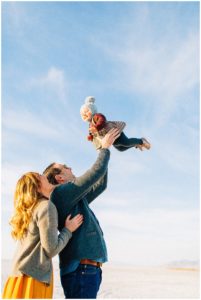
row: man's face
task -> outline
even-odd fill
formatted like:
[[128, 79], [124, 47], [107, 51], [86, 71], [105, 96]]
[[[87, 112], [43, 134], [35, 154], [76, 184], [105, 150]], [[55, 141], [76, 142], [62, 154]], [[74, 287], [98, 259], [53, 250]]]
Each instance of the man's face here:
[[72, 169], [64, 164], [59, 164], [55, 163], [54, 166], [54, 167], [59, 169], [61, 170], [60, 174], [56, 175], [55, 178], [56, 179], [58, 183], [63, 184], [61, 183], [66, 183], [70, 181], [73, 181], [75, 179], [75, 175], [72, 173]]

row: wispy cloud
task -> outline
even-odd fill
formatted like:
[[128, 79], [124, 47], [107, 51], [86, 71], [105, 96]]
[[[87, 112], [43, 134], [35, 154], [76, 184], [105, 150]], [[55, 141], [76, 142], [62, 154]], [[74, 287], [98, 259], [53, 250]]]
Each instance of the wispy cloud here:
[[[119, 152], [115, 149], [112, 149], [111, 165], [113, 174], [117, 177], [121, 174], [126, 174], [126, 177], [131, 177], [136, 174], [144, 173], [149, 173], [149, 168], [143, 160], [143, 158], [139, 160], [135, 158], [138, 157], [139, 158], [141, 153], [137, 150], [133, 148], [134, 149], [131, 148], [127, 153], [123, 153]], [[124, 155], [125, 159], [121, 159], [120, 155]], [[118, 160], [118, 164], [116, 163]]]
[[7, 25], [8, 33], [11, 34], [16, 34], [22, 37], [24, 32], [24, 26], [25, 24], [29, 24], [29, 19], [25, 7], [21, 5], [19, 5], [19, 3], [14, 2], [10, 2], [8, 6], [6, 2], [5, 1], [2, 5], [4, 10], [4, 14], [6, 15], [7, 21]]
[[34, 135], [38, 137], [42, 137], [48, 139], [54, 139], [60, 136], [59, 132], [55, 127], [50, 124], [45, 124], [45, 120], [42, 120], [42, 119], [26, 109], [17, 111], [13, 110], [9, 109], [11, 110], [6, 110], [4, 114], [3, 113], [3, 118], [2, 123], [4, 128], [9, 130], [13, 130], [17, 132], [26, 133], [30, 134], [30, 137]]
[[166, 41], [162, 44], [157, 46], [153, 45], [149, 46], [148, 49], [143, 47], [141, 48], [137, 47], [128, 49], [122, 49], [120, 52], [115, 49], [110, 49], [109, 53], [117, 63], [121, 65], [124, 75], [124, 84], [130, 89], [134, 91], [139, 91], [146, 94], [151, 94], [157, 98], [154, 99], [162, 104], [168, 101], [175, 101], [174, 97], [185, 93], [186, 90], [198, 84], [199, 76], [199, 69], [197, 64], [199, 56], [198, 41], [200, 36], [192, 34], [180, 41], [175, 41], [175, 44], [180, 44], [174, 49]]
[[[180, 235], [181, 238], [190, 231], [194, 228], [195, 229], [199, 222], [199, 211], [192, 210], [188, 211], [189, 210], [184, 211], [156, 209], [152, 209], [139, 212], [127, 211], [123, 213], [114, 207], [107, 210], [108, 211], [102, 210], [99, 214], [104, 220], [104, 224], [109, 226], [115, 227], [123, 231], [142, 233], [149, 235], [151, 233], [155, 235], [160, 235], [166, 233], [166, 237], [176, 237], [176, 238]], [[198, 229], [197, 232], [196, 235], [198, 234]]]
[[155, 140], [156, 153], [158, 153], [158, 157], [169, 166], [172, 170], [179, 171], [181, 174], [198, 175], [198, 171], [199, 151], [198, 145], [196, 142], [198, 138], [198, 132], [196, 135], [196, 139], [192, 136], [186, 134], [186, 138], [189, 139], [188, 138], [192, 141], [190, 145], [186, 143], [178, 143], [175, 136], [173, 138], [169, 137], [167, 141], [166, 137], [160, 139], [160, 141]]
[[[168, 122], [173, 113], [174, 113], [183, 107], [183, 101], [186, 96], [193, 88], [198, 87], [199, 81], [199, 32], [190, 29], [183, 35], [177, 34], [177, 27], [171, 37], [169, 32], [167, 38], [160, 34], [156, 40], [153, 32], [151, 30], [150, 19], [146, 17], [149, 10], [146, 6], [146, 12], [143, 19], [143, 28], [149, 28], [148, 30], [142, 29], [135, 18], [127, 20], [126, 30], [124, 25], [118, 26], [118, 43], [116, 35], [106, 34], [101, 41], [94, 36], [90, 43], [100, 51], [104, 58], [110, 65], [106, 78], [110, 77], [108, 85], [119, 91], [125, 91], [133, 96], [133, 101], [136, 106], [136, 94], [141, 95], [140, 102], [145, 104], [149, 107], [152, 107], [152, 121], [155, 127], [159, 128]], [[138, 27], [140, 27], [139, 31], [143, 34], [143, 39], [138, 31]], [[136, 30], [136, 34], [132, 33]], [[173, 28], [176, 26], [175, 22]], [[105, 84], [107, 88], [107, 82]]]
[[49, 93], [53, 92], [55, 97], [56, 101], [61, 101], [64, 105], [67, 100], [68, 87], [68, 83], [66, 79], [65, 80], [64, 70], [60, 69], [53, 66], [51, 67], [50, 67], [46, 74], [37, 78], [35, 78], [31, 79], [29, 83], [29, 87], [35, 87], [40, 88], [46, 90], [48, 90], [48, 94]]
[[[198, 249], [199, 241], [199, 234], [198, 230], [199, 222], [199, 212], [195, 211], [165, 211], [160, 209], [156, 210], [149, 210], [139, 213], [124, 211], [120, 212], [114, 208], [98, 212], [98, 216], [104, 229], [106, 240], [108, 245], [109, 253], [112, 253], [112, 257], [110, 257], [110, 261], [117, 262], [125, 262], [130, 263], [130, 257], [132, 257], [132, 264], [137, 265], [148, 265], [166, 263], [184, 259], [199, 260], [199, 253]], [[120, 258], [124, 252], [124, 257]]]

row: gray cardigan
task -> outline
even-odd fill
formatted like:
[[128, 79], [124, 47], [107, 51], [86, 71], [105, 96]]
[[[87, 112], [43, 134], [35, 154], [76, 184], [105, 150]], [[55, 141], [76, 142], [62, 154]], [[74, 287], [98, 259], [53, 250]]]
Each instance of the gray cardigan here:
[[45, 283], [50, 284], [51, 277], [52, 273], [52, 262], [51, 258], [60, 252], [67, 244], [72, 235], [72, 234], [68, 229], [64, 227], [61, 231], [59, 235], [57, 230], [58, 224], [58, 217], [56, 208], [54, 204], [50, 201], [43, 198], [39, 202], [35, 208], [33, 213], [33, 217], [31, 222], [30, 222], [27, 235], [21, 240], [18, 243], [18, 247], [14, 257], [13, 263], [13, 267], [12, 271], [11, 276], [21, 276], [23, 273]]

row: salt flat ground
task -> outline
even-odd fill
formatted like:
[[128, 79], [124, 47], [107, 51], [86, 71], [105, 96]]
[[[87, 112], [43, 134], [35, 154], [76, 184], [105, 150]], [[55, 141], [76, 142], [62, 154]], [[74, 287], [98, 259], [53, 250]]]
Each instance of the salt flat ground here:
[[199, 273], [198, 269], [183, 268], [177, 269], [161, 267], [149, 268], [141, 267], [122, 267], [114, 266], [107, 264], [103, 270], [103, 280], [101, 288], [99, 292], [99, 298], [166, 298], [178, 298], [182, 299], [189, 298], [199, 298]]
[[[98, 294], [98, 298], [129, 298], [138, 299], [150, 298], [155, 299], [159, 298], [172, 299], [174, 298], [179, 299], [193, 299], [199, 298], [199, 268], [185, 268], [151, 267], [138, 267], [114, 265], [107, 262], [103, 267], [103, 278], [100, 290]], [[58, 262], [54, 260], [54, 299], [64, 298], [62, 289], [60, 285]], [[4, 260], [2, 262], [2, 280], [1, 285], [3, 286], [9, 274], [10, 265], [10, 261]]]

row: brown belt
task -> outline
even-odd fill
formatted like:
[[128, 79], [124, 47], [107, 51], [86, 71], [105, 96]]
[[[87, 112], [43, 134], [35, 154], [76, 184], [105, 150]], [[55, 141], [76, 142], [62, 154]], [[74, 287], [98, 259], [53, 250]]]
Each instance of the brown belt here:
[[97, 267], [101, 267], [102, 265], [102, 263], [98, 262], [88, 259], [82, 259], [80, 262], [80, 264], [84, 264], [96, 266]]

